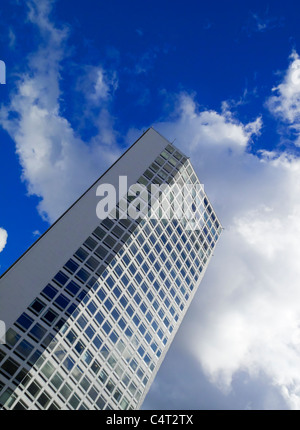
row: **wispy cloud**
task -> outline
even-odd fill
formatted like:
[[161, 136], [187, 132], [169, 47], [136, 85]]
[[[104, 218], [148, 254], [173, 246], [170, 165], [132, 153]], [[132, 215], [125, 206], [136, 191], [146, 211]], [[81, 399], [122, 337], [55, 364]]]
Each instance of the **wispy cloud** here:
[[294, 143], [298, 146], [300, 146], [300, 58], [296, 51], [293, 51], [290, 57], [290, 63], [288, 68], [281, 83], [272, 89], [274, 95], [269, 97], [266, 104], [269, 110], [273, 115], [287, 126], [287, 131], [293, 132], [295, 136]]
[[15, 93], [11, 95], [10, 105], [2, 107], [0, 119], [3, 127], [10, 135], [15, 142], [17, 152], [22, 168], [22, 178], [26, 183], [29, 194], [41, 197], [38, 209], [43, 218], [52, 222], [99, 176], [104, 168], [112, 162], [119, 152], [112, 127], [112, 121], [106, 105], [111, 86], [102, 68], [94, 69], [85, 77], [92, 90], [89, 94], [90, 101], [98, 105], [97, 115], [91, 117], [96, 132], [88, 142], [84, 142], [65, 117], [61, 113], [61, 102], [62, 96], [60, 87], [61, 71], [61, 61], [68, 57], [70, 49], [67, 44], [69, 30], [65, 27], [59, 28], [50, 20], [52, 2], [47, 0], [31, 0], [27, 2], [29, 9], [28, 20], [39, 31], [41, 43], [37, 51], [29, 55], [27, 71], [20, 76]]
[[279, 17], [271, 16], [268, 7], [265, 12], [261, 14], [255, 12], [251, 12], [247, 24], [242, 28], [247, 32], [249, 36], [253, 33], [263, 33], [274, 29], [283, 27], [285, 25], [285, 21], [283, 17]]

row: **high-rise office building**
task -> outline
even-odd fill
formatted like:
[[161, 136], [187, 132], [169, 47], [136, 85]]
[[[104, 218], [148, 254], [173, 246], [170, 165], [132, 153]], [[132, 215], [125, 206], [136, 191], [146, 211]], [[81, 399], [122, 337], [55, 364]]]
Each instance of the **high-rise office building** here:
[[187, 157], [151, 127], [50, 227], [0, 279], [0, 319], [6, 323], [6, 341], [0, 348], [0, 403], [2, 409], [139, 409], [201, 281], [221, 231], [221, 225]]

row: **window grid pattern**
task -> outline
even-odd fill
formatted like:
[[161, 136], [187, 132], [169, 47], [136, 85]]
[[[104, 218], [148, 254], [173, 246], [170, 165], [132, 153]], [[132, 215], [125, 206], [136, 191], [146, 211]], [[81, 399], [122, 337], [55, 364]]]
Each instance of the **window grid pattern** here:
[[[119, 220], [105, 219], [92, 233], [43, 290], [36, 299], [7, 332], [7, 351], [0, 350], [0, 399], [4, 409], [133, 409], [138, 408], [177, 329], [199, 283], [221, 230], [220, 224], [188, 159], [173, 146], [168, 145], [143, 174], [138, 182], [148, 187], [149, 194], [151, 184], [194, 184], [184, 198], [195, 203], [193, 218], [197, 220], [196, 228], [187, 228], [188, 219], [160, 218], [121, 219], [123, 212], [132, 201], [129, 195], [123, 197], [117, 206]], [[180, 199], [175, 190], [171, 200], [180, 204]], [[171, 204], [169, 200], [162, 208], [168, 212]], [[144, 200], [143, 205], [150, 203]]]

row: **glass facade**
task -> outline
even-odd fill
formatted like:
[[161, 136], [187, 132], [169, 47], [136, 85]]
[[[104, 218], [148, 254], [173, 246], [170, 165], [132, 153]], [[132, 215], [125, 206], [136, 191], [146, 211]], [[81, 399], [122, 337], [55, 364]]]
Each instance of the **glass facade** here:
[[[187, 157], [169, 143], [165, 148], [150, 164], [138, 181], [145, 191], [136, 199], [129, 193], [118, 202], [115, 213], [116, 217], [108, 217], [99, 223], [77, 250], [73, 251], [57, 273], [47, 284], [41, 286], [41, 292], [8, 330], [6, 334], [6, 344], [0, 347], [0, 404], [2, 409], [124, 409], [139, 409], [201, 280], [221, 231], [221, 225]], [[128, 206], [132, 213], [142, 208], [145, 215], [136, 218], [127, 216]], [[164, 184], [169, 186], [167, 194], [161, 192]]]

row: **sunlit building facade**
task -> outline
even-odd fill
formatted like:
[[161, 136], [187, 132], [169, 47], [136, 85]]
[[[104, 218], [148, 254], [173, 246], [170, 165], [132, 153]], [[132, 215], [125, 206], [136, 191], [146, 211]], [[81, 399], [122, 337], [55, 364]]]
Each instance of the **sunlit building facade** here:
[[[2, 409], [68, 409], [72, 410], [85, 409], [139, 409], [201, 281], [221, 232], [221, 225], [188, 158], [151, 127], [118, 160], [0, 279], [0, 319], [6, 323], [6, 343], [0, 346], [0, 404]], [[116, 191], [116, 206], [109, 209], [109, 216], [99, 220], [99, 205], [101, 201], [101, 186], [112, 185]], [[125, 177], [127, 189], [123, 189]]]

